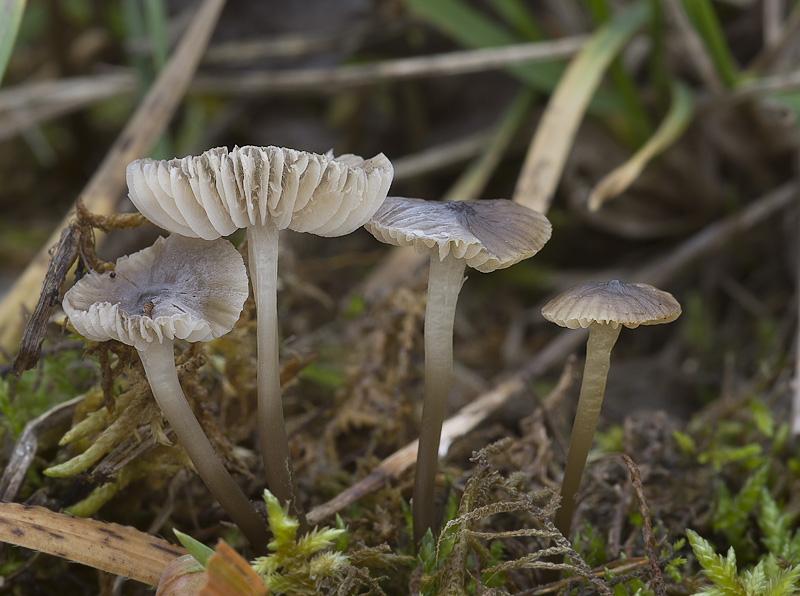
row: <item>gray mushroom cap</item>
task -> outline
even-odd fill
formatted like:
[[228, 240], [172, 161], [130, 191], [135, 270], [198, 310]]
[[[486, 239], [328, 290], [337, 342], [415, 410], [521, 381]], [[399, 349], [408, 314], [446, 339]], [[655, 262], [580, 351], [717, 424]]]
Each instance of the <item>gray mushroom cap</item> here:
[[114, 339], [140, 350], [146, 350], [150, 343], [183, 338], [190, 342], [211, 340], [230, 331], [239, 317], [248, 293], [248, 280], [243, 260], [231, 243], [223, 239], [212, 241], [188, 238], [173, 234], [166, 238], [159, 238], [152, 246], [118, 260], [114, 271], [88, 274], [64, 295], [62, 305], [72, 324], [79, 333], [90, 340], [103, 341]]
[[550, 321], [573, 330], [579, 327], [586, 328], [594, 322], [610, 325], [616, 329], [620, 324], [632, 329], [640, 325], [651, 325], [672, 322], [681, 314], [681, 306], [671, 294], [644, 283], [624, 283], [617, 280], [606, 282], [590, 282], [577, 285], [562, 292], [549, 301], [542, 309], [542, 315]]
[[510, 266], [537, 253], [550, 238], [552, 230], [549, 220], [543, 215], [519, 204], [504, 199], [460, 201], [435, 201], [389, 196], [364, 227], [382, 242], [402, 246], [414, 246], [418, 253], [437, 250], [440, 261], [449, 255], [465, 260], [468, 265], [482, 272], [489, 272]]
[[280, 229], [288, 228], [324, 236], [337, 236], [352, 232], [367, 221], [386, 197], [393, 175], [391, 163], [382, 153], [368, 160], [351, 154], [336, 157], [271, 146], [266, 147], [246, 146], [229, 150], [224, 147], [211, 149], [200, 155], [162, 161], [139, 159], [128, 164], [126, 175], [130, 198], [143, 215], [161, 228], [187, 236], [211, 240], [230, 234], [237, 229], [272, 222]]

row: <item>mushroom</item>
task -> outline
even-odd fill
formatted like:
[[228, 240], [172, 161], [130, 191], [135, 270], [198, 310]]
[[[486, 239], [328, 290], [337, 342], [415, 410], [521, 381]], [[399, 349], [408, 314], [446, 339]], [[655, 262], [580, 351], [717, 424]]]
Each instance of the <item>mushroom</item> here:
[[321, 155], [284, 148], [246, 146], [228, 151], [225, 147], [208, 150], [201, 155], [166, 161], [143, 159], [132, 162], [126, 170], [130, 199], [148, 219], [165, 229], [188, 236], [212, 239], [229, 234], [239, 228], [247, 228], [249, 264], [257, 311], [259, 434], [268, 487], [282, 502], [289, 503], [305, 531], [305, 517], [297, 496], [285, 427], [280, 390], [277, 315], [277, 271], [279, 230], [287, 228], [329, 237], [348, 234], [364, 224], [385, 199], [394, 170], [383, 153], [366, 160], [354, 155]]
[[576, 496], [596, 428], [603, 399], [610, 362], [610, 353], [623, 326], [630, 328], [672, 322], [682, 313], [680, 305], [671, 294], [644, 283], [627, 283], [614, 280], [608, 282], [591, 282], [578, 285], [563, 291], [542, 307], [542, 315], [550, 321], [567, 328], [589, 328], [584, 371], [577, 410], [570, 440], [566, 466], [561, 488], [562, 501], [555, 518], [555, 525], [564, 536], [568, 536], [571, 526]]
[[466, 264], [484, 273], [510, 266], [537, 253], [551, 236], [551, 225], [545, 216], [528, 208], [506, 200], [434, 201], [389, 196], [365, 227], [378, 239], [389, 244], [414, 247], [419, 253], [430, 252], [430, 267], [424, 329], [425, 355], [425, 386], [412, 507], [415, 542], [419, 542], [429, 527], [433, 528], [434, 517], [433, 500], [439, 443], [452, 370], [453, 326], [456, 306]]
[[239, 253], [228, 240], [204, 241], [171, 234], [167, 239], [159, 238], [152, 246], [118, 260], [115, 271], [88, 274], [65, 293], [62, 304], [74, 328], [87, 339], [98, 341], [117, 340], [137, 350], [155, 399], [209, 490], [258, 552], [264, 552], [268, 541], [265, 524], [223, 465], [194, 415], [182, 391], [176, 371], [173, 348], [174, 339], [182, 339], [190, 342], [207, 341], [229, 332], [239, 317], [248, 293], [246, 269]]

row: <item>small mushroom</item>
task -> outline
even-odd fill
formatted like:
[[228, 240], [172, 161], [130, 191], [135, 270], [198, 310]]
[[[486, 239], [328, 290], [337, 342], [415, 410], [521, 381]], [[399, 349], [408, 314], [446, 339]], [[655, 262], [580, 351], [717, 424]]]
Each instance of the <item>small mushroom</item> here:
[[622, 327], [634, 328], [640, 325], [651, 325], [672, 322], [682, 313], [680, 305], [671, 294], [644, 283], [627, 283], [614, 280], [608, 282], [591, 282], [578, 285], [564, 291], [549, 301], [542, 309], [543, 316], [550, 321], [567, 328], [589, 328], [584, 372], [576, 415], [570, 440], [566, 467], [561, 488], [562, 502], [555, 518], [555, 525], [564, 536], [568, 536], [571, 526], [576, 496], [596, 428], [603, 399], [610, 362], [610, 354]]
[[439, 444], [452, 371], [453, 326], [457, 301], [466, 264], [484, 273], [510, 266], [537, 253], [551, 236], [551, 225], [545, 216], [528, 208], [506, 200], [452, 201], [440, 202], [389, 196], [365, 227], [378, 239], [389, 244], [414, 247], [419, 253], [430, 252], [430, 267], [424, 332], [425, 350], [425, 389], [412, 505], [415, 542], [419, 542], [429, 527], [433, 529], [434, 519], [433, 499]]
[[268, 541], [265, 524], [223, 465], [194, 415], [180, 387], [175, 366], [173, 347], [175, 338], [191, 342], [208, 341], [229, 332], [239, 317], [247, 296], [247, 276], [243, 260], [231, 243], [225, 240], [207, 241], [171, 235], [167, 239], [159, 238], [153, 246], [119, 259], [113, 273], [89, 273], [64, 295], [62, 305], [74, 328], [83, 336], [94, 341], [116, 340], [136, 348], [155, 398], [201, 477], [213, 495], [249, 540], [254, 549], [264, 553]]
[[166, 161], [143, 159], [132, 162], [127, 169], [129, 196], [138, 209], [155, 224], [182, 235], [212, 239], [229, 234], [239, 228], [247, 228], [249, 264], [257, 311], [259, 434], [268, 487], [281, 502], [288, 503], [301, 522], [301, 531], [305, 531], [305, 517], [297, 496], [285, 427], [280, 390], [277, 312], [277, 272], [279, 231], [286, 228], [330, 237], [348, 234], [364, 224], [385, 199], [394, 170], [383, 153], [366, 160], [354, 155], [321, 155], [284, 148], [244, 146], [228, 151], [225, 147], [208, 150], [201, 155]]

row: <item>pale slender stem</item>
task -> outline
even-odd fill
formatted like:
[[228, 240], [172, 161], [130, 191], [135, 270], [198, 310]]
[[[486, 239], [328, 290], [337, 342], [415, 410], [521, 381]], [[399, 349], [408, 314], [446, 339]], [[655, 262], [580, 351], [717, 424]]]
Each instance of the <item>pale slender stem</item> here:
[[257, 336], [258, 368], [257, 375], [258, 397], [258, 417], [259, 439], [268, 487], [280, 502], [289, 504], [291, 513], [299, 518], [301, 535], [308, 530], [304, 512], [298, 496], [285, 426], [280, 383], [278, 316], [277, 307], [277, 277], [279, 241], [279, 229], [269, 221], [264, 226], [252, 226], [247, 229], [249, 269], [257, 309]]
[[138, 352], [154, 396], [162, 412], [169, 422], [200, 476], [214, 497], [247, 538], [251, 545], [258, 553], [266, 554], [268, 538], [265, 524], [243, 492], [230, 475], [217, 455], [191, 409], [180, 386], [175, 365], [172, 341], [165, 339], [163, 343], [152, 343], [147, 350]]
[[465, 261], [449, 255], [440, 261], [438, 251], [434, 249], [431, 253], [427, 303], [424, 327], [425, 357], [425, 388], [412, 505], [412, 512], [415, 543], [419, 543], [428, 528], [434, 528], [434, 505], [435, 477], [438, 459], [438, 451], [447, 398], [451, 380], [453, 355], [453, 329], [456, 306], [465, 268]]
[[616, 328], [606, 324], [592, 323], [589, 329], [585, 365], [577, 410], [571, 436], [566, 466], [561, 488], [562, 501], [555, 517], [555, 526], [568, 539], [579, 485], [597, 425], [604, 395], [608, 371], [610, 367], [610, 354], [621, 330], [621, 325]]

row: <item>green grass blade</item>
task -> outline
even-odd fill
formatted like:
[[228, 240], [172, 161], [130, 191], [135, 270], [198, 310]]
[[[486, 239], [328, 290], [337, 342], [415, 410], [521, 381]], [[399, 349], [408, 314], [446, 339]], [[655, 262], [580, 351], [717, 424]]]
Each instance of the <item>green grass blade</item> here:
[[22, 15], [26, 4], [26, 0], [0, 0], [0, 83], [1, 83], [9, 60], [14, 46]]
[[[480, 48], [516, 44], [525, 40], [488, 19], [486, 15], [470, 6], [461, 0], [404, 0], [405, 4], [418, 15], [464, 46], [475, 48]], [[506, 71], [534, 89], [550, 93], [555, 89], [563, 73], [563, 68], [560, 64], [547, 62], [530, 65], [519, 65], [507, 67]], [[624, 110], [624, 106], [612, 94], [600, 92], [593, 100], [593, 107], [600, 111]]]
[[632, 35], [649, 20], [651, 11], [651, 4], [645, 0], [630, 6], [594, 32], [589, 41], [569, 65], [550, 100], [536, 132], [524, 164], [514, 195], [514, 200], [542, 213], [547, 212], [579, 125], [606, 69]]
[[[626, 118], [620, 120], [620, 132], [623, 139], [629, 146], [637, 146], [645, 141], [653, 132], [653, 128], [647, 113], [641, 101], [633, 81], [619, 58], [614, 58], [609, 71], [610, 77], [625, 108]], [[588, 0], [588, 5], [596, 24], [601, 25], [607, 23], [612, 16], [612, 12], [608, 5], [607, 0]]]
[[531, 14], [526, 5], [520, 0], [490, 0], [491, 4], [497, 13], [506, 21], [508, 25], [514, 27], [519, 34], [531, 41], [537, 41], [545, 39], [545, 34], [539, 26], [536, 20]]
[[532, 90], [526, 89], [519, 93], [500, 120], [482, 153], [465, 171], [444, 196], [444, 200], [469, 200], [479, 198], [496, 168], [515, 133], [521, 124], [532, 104], [535, 95]]
[[168, 18], [164, 0], [147, 0], [145, 4], [145, 21], [148, 34], [153, 50], [153, 62], [156, 72], [160, 71], [166, 63], [169, 55], [169, 47], [167, 31], [167, 26]]
[[188, 535], [181, 532], [176, 529], [172, 530], [179, 541], [189, 552], [201, 566], [205, 568], [210, 557], [214, 555], [214, 550]]
[[685, 9], [694, 26], [703, 40], [706, 46], [718, 73], [724, 84], [728, 87], [734, 86], [739, 78], [738, 68], [724, 37], [720, 23], [709, 0], [683, 0]]
[[[152, 71], [156, 74], [161, 71], [168, 61], [169, 53], [169, 46], [167, 30], [168, 17], [164, 0], [147, 0], [144, 5], [144, 24], [152, 49]], [[166, 159], [173, 156], [171, 134], [167, 128], [158, 139], [150, 153], [150, 157], [157, 159]]]
[[595, 186], [590, 195], [588, 204], [589, 210], [596, 211], [606, 201], [624, 192], [653, 158], [661, 153], [679, 138], [688, 125], [693, 115], [693, 100], [691, 92], [687, 86], [681, 83], [675, 83], [672, 90], [672, 101], [669, 111], [655, 133], [626, 163], [616, 168], [608, 174]]

